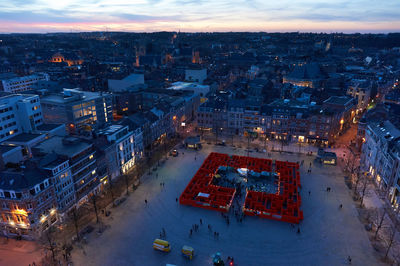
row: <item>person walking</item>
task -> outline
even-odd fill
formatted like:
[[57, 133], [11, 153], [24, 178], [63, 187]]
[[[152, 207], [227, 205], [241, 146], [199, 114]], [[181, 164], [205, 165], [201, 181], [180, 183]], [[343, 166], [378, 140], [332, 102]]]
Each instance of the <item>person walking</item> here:
[[298, 227], [297, 232], [297, 234], [300, 234], [300, 227]]
[[350, 265], [352, 261], [352, 259], [349, 255], [347, 259], [347, 260]]
[[178, 198], [176, 198], [176, 202], [178, 202]]
[[202, 219], [200, 217], [200, 225], [202, 225]]
[[146, 206], [148, 202], [146, 198], [145, 201]]

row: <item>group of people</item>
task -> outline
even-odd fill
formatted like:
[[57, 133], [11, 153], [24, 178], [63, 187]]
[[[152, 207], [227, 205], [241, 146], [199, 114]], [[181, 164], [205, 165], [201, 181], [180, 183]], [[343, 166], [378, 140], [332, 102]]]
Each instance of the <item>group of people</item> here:
[[192, 236], [193, 232], [197, 232], [199, 229], [199, 225], [197, 224], [193, 224], [192, 227], [189, 232], [190, 232], [190, 236]]

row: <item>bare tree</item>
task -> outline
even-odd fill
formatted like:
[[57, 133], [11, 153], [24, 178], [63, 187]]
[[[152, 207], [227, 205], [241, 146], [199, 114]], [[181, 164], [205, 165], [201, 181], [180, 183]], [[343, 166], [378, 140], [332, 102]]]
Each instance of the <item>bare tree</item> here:
[[390, 251], [393, 245], [394, 243], [395, 245], [395, 237], [397, 233], [397, 231], [396, 224], [392, 225], [388, 228], [388, 230], [389, 236], [387, 240], [387, 248], [385, 254], [385, 259], [387, 258]]
[[79, 214], [77, 209], [75, 205], [71, 210], [70, 215], [69, 215], [73, 222], [75, 230], [76, 237], [78, 241], [80, 240], [79, 231]]
[[99, 223], [98, 209], [97, 202], [97, 196], [95, 193], [92, 197], [92, 202], [96, 218], [96, 223]]
[[126, 188], [126, 195], [129, 195], [129, 178], [128, 174], [125, 174], [124, 177]]
[[112, 202], [113, 206], [114, 206], [115, 197], [114, 194], [112, 180], [110, 176], [108, 176], [108, 180], [109, 186], [108, 186]]
[[354, 193], [357, 194], [358, 187], [359, 183], [362, 178], [362, 176], [358, 171], [355, 175], [355, 180], [354, 189]]
[[387, 210], [386, 208], [382, 208], [380, 209], [376, 209], [375, 212], [375, 220], [374, 222], [376, 226], [376, 230], [375, 232], [374, 239], [377, 239], [378, 234], [380, 230], [384, 224], [385, 218], [387, 214]]
[[364, 176], [362, 180], [361, 195], [360, 202], [360, 206], [362, 209], [364, 200], [366, 193], [367, 195], [367, 190], [369, 182], [369, 180], [367, 176]]
[[49, 250], [51, 253], [51, 260], [52, 264], [55, 264], [56, 260], [57, 253], [58, 249], [57, 244], [56, 238], [57, 239], [55, 230], [57, 230], [53, 227], [50, 227], [49, 229], [44, 232], [39, 241], [45, 250]]

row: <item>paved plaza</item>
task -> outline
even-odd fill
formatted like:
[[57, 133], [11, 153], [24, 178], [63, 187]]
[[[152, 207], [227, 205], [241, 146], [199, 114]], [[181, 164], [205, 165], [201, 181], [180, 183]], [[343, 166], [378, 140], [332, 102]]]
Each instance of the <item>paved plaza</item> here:
[[[178, 265], [212, 265], [212, 255], [216, 252], [221, 252], [224, 259], [234, 256], [235, 265], [346, 265], [348, 256], [352, 257], [352, 265], [379, 265], [373, 249], [359, 220], [349, 192], [344, 183], [344, 176], [339, 167], [321, 165], [313, 162], [314, 157], [304, 155], [271, 153], [271, 159], [296, 162], [304, 160], [304, 165], [300, 168], [302, 189], [302, 208], [305, 218], [300, 224], [300, 234], [297, 233], [297, 226], [293, 227], [288, 223], [252, 217], [246, 217], [243, 223], [238, 223], [232, 214], [229, 226], [219, 212], [181, 205], [175, 202], [209, 153], [214, 151], [228, 154], [247, 155], [246, 150], [205, 144], [201, 151], [181, 150], [178, 157], [169, 157], [165, 164], [150, 176], [144, 176], [140, 187], [123, 203], [117, 208], [113, 208], [111, 217], [102, 217], [103, 221], [112, 226], [99, 236], [93, 232], [88, 237], [88, 243], [81, 249], [75, 248], [72, 256], [75, 265], [164, 265], [168, 263]], [[171, 253], [163, 253], [152, 249], [152, 243], [155, 238], [159, 238], [163, 227], [166, 232], [166, 238], [172, 247]], [[184, 244], [195, 248], [195, 258], [190, 261], [181, 256], [181, 248]], [[201, 228], [190, 237], [189, 232], [193, 224], [199, 224]], [[266, 158], [266, 154], [251, 151], [250, 156]], [[213, 233], [207, 229], [209, 223], [213, 231], [219, 232], [219, 239], [215, 239]], [[312, 161], [312, 173], [306, 173]], [[331, 192], [326, 192], [326, 187], [331, 187]], [[339, 204], [343, 204], [343, 209], [339, 209]], [[163, 182], [165, 186], [159, 186]]]

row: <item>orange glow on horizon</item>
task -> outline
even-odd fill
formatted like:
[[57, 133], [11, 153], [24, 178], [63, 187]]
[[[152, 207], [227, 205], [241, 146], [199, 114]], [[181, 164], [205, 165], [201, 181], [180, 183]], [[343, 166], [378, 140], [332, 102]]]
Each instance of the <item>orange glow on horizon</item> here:
[[187, 22], [167, 21], [128, 22], [124, 21], [111, 23], [105, 22], [60, 23], [18, 23], [0, 20], [0, 32], [64, 32], [103, 31], [145, 32], [164, 31], [203, 32], [246, 31], [286, 32], [300, 31], [301, 32], [391, 32], [397, 32], [400, 27], [400, 22], [376, 22], [372, 23], [360, 22], [339, 21], [323, 22], [316, 22], [304, 20], [255, 22], [253, 21], [220, 21], [214, 20]]

